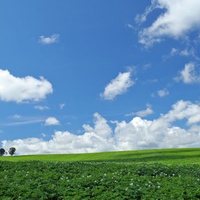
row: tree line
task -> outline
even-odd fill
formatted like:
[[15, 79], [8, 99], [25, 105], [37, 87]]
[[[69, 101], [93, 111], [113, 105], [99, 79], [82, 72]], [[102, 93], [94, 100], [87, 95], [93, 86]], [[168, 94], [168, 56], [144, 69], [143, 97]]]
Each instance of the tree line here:
[[8, 152], [5, 152], [7, 151], [3, 148], [0, 148], [0, 156], [7, 155], [8, 153], [12, 156], [13, 156], [16, 150], [16, 148], [14, 147], [10, 147]]

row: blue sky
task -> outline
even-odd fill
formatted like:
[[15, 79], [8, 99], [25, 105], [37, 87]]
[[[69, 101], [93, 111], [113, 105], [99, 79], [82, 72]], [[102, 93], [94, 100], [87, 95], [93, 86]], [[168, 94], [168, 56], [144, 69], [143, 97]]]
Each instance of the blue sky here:
[[100, 1], [88, 0], [84, 1], [70, 0], [17, 1], [3, 0], [0, 4], [0, 22], [1, 28], [0, 47], [0, 136], [1, 146], [7, 150], [12, 146], [16, 147], [18, 154], [63, 153], [94, 152], [155, 148], [190, 147], [198, 147], [200, 140], [200, 95], [199, 91], [200, 83], [200, 57], [199, 53], [200, 35], [199, 31], [200, 27], [199, 0], [164, 0], [140, 1], [118, 0]]

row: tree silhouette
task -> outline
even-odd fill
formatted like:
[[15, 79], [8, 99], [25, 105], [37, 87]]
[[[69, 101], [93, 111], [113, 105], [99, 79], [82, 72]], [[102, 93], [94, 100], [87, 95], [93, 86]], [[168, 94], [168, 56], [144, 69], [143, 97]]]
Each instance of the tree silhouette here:
[[3, 156], [5, 153], [5, 149], [1, 148], [0, 149], [0, 156]]
[[11, 147], [9, 150], [9, 153], [11, 156], [15, 153], [16, 149], [15, 147]]

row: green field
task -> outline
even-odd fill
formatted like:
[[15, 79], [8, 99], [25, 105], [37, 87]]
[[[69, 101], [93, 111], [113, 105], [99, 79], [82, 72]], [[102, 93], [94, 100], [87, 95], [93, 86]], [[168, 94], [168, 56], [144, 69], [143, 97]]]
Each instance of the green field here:
[[97, 153], [75, 154], [56, 154], [38, 155], [16, 156], [11, 157], [9, 156], [0, 157], [0, 161], [31, 161], [35, 160], [40, 161], [64, 161], [68, 162], [83, 161], [108, 161], [123, 162], [146, 163], [152, 163], [175, 164], [200, 164], [200, 148], [182, 148], [180, 149], [168, 149], [146, 150], [129, 151], [109, 152]]
[[149, 150], [129, 151], [98, 153], [79, 154], [51, 155], [8, 156], [0, 157], [0, 199], [5, 200], [14, 200], [16, 199], [31, 200], [39, 199], [44, 200], [66, 200], [87, 200], [91, 199], [112, 200], [127, 200], [131, 199], [142, 200], [196, 200], [200, 199], [200, 148], [188, 148], [186, 149], [171, 149]]

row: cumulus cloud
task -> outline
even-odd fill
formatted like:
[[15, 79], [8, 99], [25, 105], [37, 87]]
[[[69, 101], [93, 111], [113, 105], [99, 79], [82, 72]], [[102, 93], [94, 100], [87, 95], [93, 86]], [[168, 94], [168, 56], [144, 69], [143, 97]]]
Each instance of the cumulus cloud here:
[[168, 36], [166, 37], [178, 38], [183, 36], [190, 31], [197, 30], [199, 30], [200, 26], [200, 20], [199, 22], [200, 14], [199, 10], [200, 6], [200, 1], [198, 0], [177, 0], [173, 1], [167, 0], [152, 0], [151, 2], [151, 6], [147, 8], [145, 12], [141, 15], [137, 16], [136, 21], [140, 21], [141, 22], [146, 21], [146, 19], [149, 13], [156, 9], [160, 9], [163, 11], [153, 23], [148, 27], [143, 29], [139, 34], [140, 39], [140, 43], [145, 44], [143, 45], [149, 46], [156, 42], [160, 42], [161, 41], [163, 37]]
[[199, 116], [200, 110], [200, 105], [198, 104], [194, 104], [189, 101], [186, 101], [180, 100], [172, 106], [172, 110], [171, 110], [165, 115], [163, 115], [163, 118], [169, 122], [171, 123], [172, 122], [179, 120], [186, 119], [187, 123], [187, 125], [191, 125], [200, 123], [200, 114]]
[[[114, 121], [116, 127], [111, 128], [108, 121], [99, 114], [97, 113], [94, 114], [94, 126], [86, 124], [82, 125], [85, 131], [83, 135], [76, 135], [66, 131], [55, 131], [50, 140], [46, 140], [38, 138], [19, 139], [11, 141], [6, 140], [2, 141], [2, 148], [8, 149], [12, 146], [16, 147], [17, 153], [21, 155], [26, 154], [60, 153], [74, 153], [95, 152], [142, 149], [155, 148], [169, 148], [192, 147], [199, 147], [200, 135], [199, 126], [200, 128], [200, 105], [187, 101], [179, 100], [181, 101], [176, 102], [167, 113], [162, 115], [158, 118], [153, 120], [147, 120], [140, 117], [135, 117], [130, 121]], [[189, 128], [185, 129], [175, 125], [177, 121], [183, 121], [181, 122]], [[186, 125], [184, 123], [186, 119]]]
[[39, 42], [43, 44], [52, 44], [58, 42], [59, 38], [59, 34], [54, 34], [48, 37], [43, 36], [43, 35], [39, 37]]
[[92, 132], [104, 138], [109, 138], [111, 136], [112, 132], [112, 130], [107, 123], [107, 122], [100, 114], [96, 113], [94, 115], [94, 128], [91, 127], [91, 126], [84, 124], [83, 127], [86, 132]]
[[120, 73], [118, 75], [115, 79], [111, 80], [109, 84], [105, 87], [104, 92], [100, 94], [101, 97], [106, 100], [112, 100], [118, 95], [120, 95], [126, 93], [127, 89], [133, 85], [134, 83], [131, 78], [131, 73], [129, 70], [128, 72]]
[[58, 120], [54, 117], [48, 117], [45, 121], [45, 126], [55, 125], [59, 125], [60, 124], [59, 120]]
[[41, 79], [35, 79], [34, 77], [28, 76], [21, 78], [13, 76], [8, 70], [1, 70], [0, 68], [0, 99], [3, 101], [13, 101], [17, 102], [32, 101], [38, 101], [46, 98], [46, 94], [47, 95], [53, 92], [52, 86], [51, 83], [42, 77], [39, 78]]
[[187, 63], [182, 71], [179, 72], [179, 76], [174, 79], [177, 81], [181, 81], [186, 84], [196, 83], [200, 83], [200, 75], [195, 68], [195, 64], [193, 63]]

